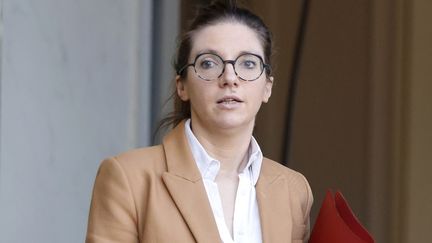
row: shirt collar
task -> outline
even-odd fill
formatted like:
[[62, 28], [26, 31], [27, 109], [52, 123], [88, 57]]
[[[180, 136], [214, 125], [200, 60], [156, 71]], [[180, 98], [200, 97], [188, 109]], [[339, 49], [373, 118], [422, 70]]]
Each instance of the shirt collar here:
[[[219, 171], [220, 167], [220, 162], [209, 155], [192, 132], [190, 124], [191, 124], [191, 120], [189, 118], [185, 123], [185, 132], [191, 151], [202, 177], [214, 181]], [[244, 174], [248, 176], [252, 184], [255, 185], [259, 177], [261, 167], [263, 158], [262, 152], [257, 142], [254, 137], [251, 137], [251, 141], [248, 150], [248, 162], [244, 169], [240, 174]]]

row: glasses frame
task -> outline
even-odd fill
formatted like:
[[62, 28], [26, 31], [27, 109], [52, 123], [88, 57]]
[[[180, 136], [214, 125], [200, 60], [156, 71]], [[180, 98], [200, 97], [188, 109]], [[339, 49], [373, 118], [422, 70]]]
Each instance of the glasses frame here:
[[[206, 81], [212, 81], [218, 79], [222, 76], [225, 71], [225, 68], [227, 63], [232, 65], [235, 73], [238, 78], [245, 81], [254, 81], [261, 77], [265, 69], [268, 76], [271, 72], [271, 68], [269, 64], [264, 63], [263, 58], [260, 56], [256, 54], [252, 53], [243, 53], [233, 60], [225, 60], [217, 54], [209, 52], [205, 52], [207, 53], [202, 53], [196, 56], [193, 63], [191, 63], [187, 64], [180, 69], [177, 73], [177, 75], [181, 75], [188, 67], [192, 66], [194, 69], [195, 74], [200, 78]], [[199, 75], [197, 71], [195, 66], [197, 61], [200, 57], [204, 55], [208, 55], [208, 54], [216, 56], [221, 60], [222, 60], [223, 66], [222, 72], [220, 74], [217, 78], [213, 79], [207, 79]], [[235, 65], [238, 59], [245, 55], [252, 55], [260, 59], [260, 60], [262, 64], [262, 69], [260, 73], [257, 77], [257, 78], [249, 80], [243, 78], [239, 76], [235, 68]]]

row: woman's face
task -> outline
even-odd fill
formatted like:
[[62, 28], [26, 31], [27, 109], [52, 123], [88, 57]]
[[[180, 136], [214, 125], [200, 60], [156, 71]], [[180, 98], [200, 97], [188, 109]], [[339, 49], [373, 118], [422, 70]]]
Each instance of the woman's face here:
[[[188, 67], [187, 70], [186, 80], [181, 80], [177, 76], [177, 91], [180, 97], [184, 101], [189, 100], [191, 105], [191, 113], [193, 124], [197, 123], [210, 129], [219, 128], [227, 129], [248, 126], [252, 128], [254, 124], [255, 117], [262, 103], [266, 103], [271, 95], [272, 82], [272, 78], [267, 77], [264, 71], [260, 77], [253, 81], [245, 81], [237, 77], [232, 65], [227, 63], [223, 74], [217, 79], [210, 81], [203, 80], [195, 72], [193, 67]], [[193, 63], [197, 55], [204, 53], [215, 53], [224, 60], [234, 60], [243, 53], [250, 53], [258, 55], [264, 59], [264, 53], [263, 48], [257, 34], [250, 28], [243, 24], [235, 22], [224, 22], [205, 27], [194, 34], [192, 41], [192, 48], [188, 63]]]

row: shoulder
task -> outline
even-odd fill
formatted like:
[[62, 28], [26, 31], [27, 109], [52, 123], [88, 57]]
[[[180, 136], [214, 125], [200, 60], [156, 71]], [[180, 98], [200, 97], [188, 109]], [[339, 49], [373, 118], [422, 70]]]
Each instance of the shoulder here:
[[118, 161], [122, 166], [127, 167], [132, 167], [136, 168], [137, 167], [142, 168], [156, 166], [162, 164], [161, 160], [164, 160], [164, 151], [162, 145], [153, 146], [149, 147], [135, 149], [124, 152], [112, 157], [114, 159]]
[[290, 194], [301, 202], [304, 211], [308, 211], [313, 202], [313, 197], [311, 189], [309, 183], [304, 175], [277, 162], [267, 158], [263, 158], [263, 166], [268, 172], [278, 176], [285, 180], [288, 185], [288, 189]]
[[301, 173], [296, 171], [268, 158], [264, 158], [263, 161], [263, 166], [267, 167], [267, 170], [275, 174], [279, 174], [287, 179], [290, 185], [297, 187], [303, 187], [308, 184], [307, 180], [306, 179]]
[[127, 177], [134, 177], [134, 175], [140, 176], [144, 175], [161, 174], [166, 170], [166, 166], [164, 152], [163, 148], [160, 144], [156, 146], [135, 149], [127, 151], [111, 157], [107, 158], [103, 160], [100, 166], [99, 171], [104, 170], [112, 171], [114, 170], [118, 172], [123, 174]]

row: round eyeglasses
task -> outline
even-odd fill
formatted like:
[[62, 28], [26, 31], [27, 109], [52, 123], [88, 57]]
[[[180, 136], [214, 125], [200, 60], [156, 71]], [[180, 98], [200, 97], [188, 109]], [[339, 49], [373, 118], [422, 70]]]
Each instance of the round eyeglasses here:
[[243, 54], [239, 56], [234, 60], [224, 60], [219, 56], [215, 54], [211, 53], [202, 53], [196, 57], [194, 62], [186, 65], [177, 72], [178, 76], [182, 74], [184, 70], [190, 66], [194, 66], [194, 70], [198, 77], [202, 79], [207, 81], [211, 81], [220, 78], [224, 72], [226, 63], [232, 64], [235, 74], [241, 79], [245, 81], [253, 81], [259, 78], [262, 74], [265, 68], [267, 74], [270, 74], [270, 65], [263, 63], [262, 59], [259, 55], [248, 53]]

